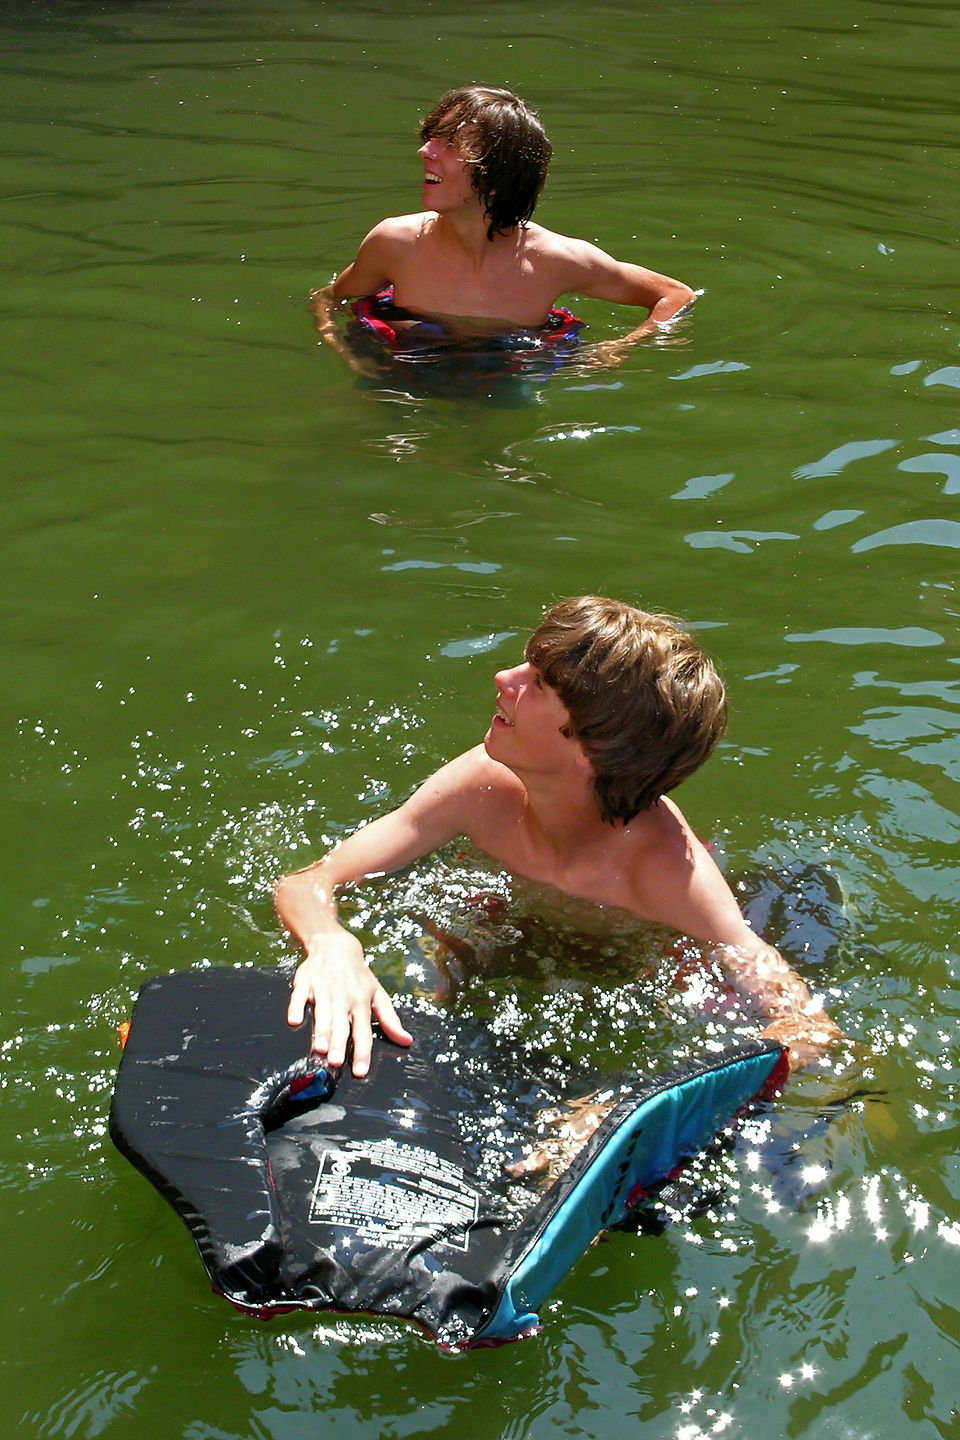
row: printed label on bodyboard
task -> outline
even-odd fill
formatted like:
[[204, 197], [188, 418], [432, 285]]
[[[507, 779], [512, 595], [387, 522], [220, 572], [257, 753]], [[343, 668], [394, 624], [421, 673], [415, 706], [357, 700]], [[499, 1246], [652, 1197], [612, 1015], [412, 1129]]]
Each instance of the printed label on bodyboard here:
[[323, 1151], [308, 1216], [310, 1222], [350, 1229], [367, 1242], [399, 1249], [429, 1239], [454, 1249], [467, 1250], [469, 1226], [477, 1220], [480, 1194], [466, 1182], [459, 1168], [424, 1148], [388, 1140], [365, 1142], [345, 1142], [341, 1149]]

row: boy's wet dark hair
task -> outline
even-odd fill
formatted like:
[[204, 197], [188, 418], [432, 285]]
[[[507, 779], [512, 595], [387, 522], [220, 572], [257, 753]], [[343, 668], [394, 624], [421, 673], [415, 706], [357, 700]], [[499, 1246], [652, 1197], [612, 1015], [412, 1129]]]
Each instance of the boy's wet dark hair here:
[[472, 184], [484, 205], [489, 223], [487, 235], [491, 241], [496, 233], [506, 233], [531, 217], [546, 179], [552, 148], [536, 112], [508, 90], [479, 86], [458, 88], [446, 94], [423, 120], [419, 132], [421, 144], [434, 137], [448, 141], [472, 167]]
[[667, 616], [647, 613], [617, 601], [591, 595], [563, 600], [548, 611], [525, 647], [525, 658], [559, 697], [571, 718], [565, 732], [581, 744], [592, 765], [596, 798], [604, 821], [626, 823], [684, 780], [706, 760], [724, 734], [727, 713], [724, 686], [713, 665], [690, 635]]

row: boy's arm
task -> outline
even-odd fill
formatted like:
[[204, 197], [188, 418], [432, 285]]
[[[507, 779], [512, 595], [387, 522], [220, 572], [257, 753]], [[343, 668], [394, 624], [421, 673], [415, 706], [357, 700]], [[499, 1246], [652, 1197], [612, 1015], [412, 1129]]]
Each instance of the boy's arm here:
[[355, 258], [331, 283], [310, 293], [310, 309], [314, 317], [315, 326], [324, 343], [334, 350], [356, 373], [377, 379], [383, 378], [382, 368], [357, 356], [344, 341], [336, 318], [343, 300], [375, 294], [393, 281], [394, 264], [405, 237], [406, 227], [401, 219], [388, 219], [374, 227], [363, 240]]
[[802, 979], [788, 964], [778, 950], [767, 944], [746, 927], [749, 943], [717, 946], [713, 952], [740, 992], [757, 1002], [769, 1021], [760, 1033], [786, 1046], [791, 1071], [815, 1062], [834, 1043], [844, 1038], [843, 1033], [818, 1002]]
[[337, 318], [338, 313], [342, 307], [334, 292], [334, 283], [310, 292], [309, 308], [314, 318], [315, 327], [323, 342], [337, 353], [355, 373], [378, 379], [382, 376], [380, 368], [368, 363], [361, 357], [356, 355], [346, 343], [341, 333]]
[[361, 243], [355, 258], [335, 279], [330, 288], [334, 299], [339, 300], [375, 294], [384, 287], [394, 282], [396, 263], [414, 242], [416, 216], [387, 217], [370, 230]]
[[339, 923], [336, 891], [339, 886], [391, 868], [390, 859], [398, 853], [398, 838], [404, 831], [396, 811], [360, 830], [317, 863], [279, 879], [273, 894], [279, 920], [302, 944], [305, 956], [295, 975], [287, 1016], [290, 1025], [301, 1024], [307, 1004], [313, 1004], [312, 1050], [325, 1054], [332, 1065], [342, 1064], [351, 1030], [355, 1037], [354, 1072], [366, 1074], [372, 1040], [370, 1015], [377, 1017], [388, 1037], [403, 1045], [410, 1042], [385, 991], [367, 967], [359, 940]]
[[403, 867], [461, 833], [475, 788], [476, 756], [470, 751], [434, 774], [404, 805], [355, 832], [319, 862], [279, 879], [273, 892], [280, 922], [300, 940], [306, 955], [295, 975], [287, 1017], [291, 1026], [301, 1024], [306, 1004], [314, 1005], [312, 1044], [333, 1066], [343, 1063], [348, 1038], [353, 1035], [353, 1074], [360, 1076], [367, 1074], [372, 1046], [371, 1015], [377, 1019], [387, 1037], [401, 1044], [411, 1043], [385, 990], [367, 968], [360, 941], [338, 921], [336, 891], [340, 886]]
[[671, 277], [632, 263], [618, 261], [597, 247], [583, 241], [569, 241], [570, 248], [566, 257], [568, 270], [564, 285], [564, 291], [574, 290], [587, 297], [644, 309], [648, 312], [644, 321], [625, 336], [585, 348], [586, 358], [605, 364], [619, 364], [634, 342], [657, 330], [660, 324], [670, 319], [696, 299], [696, 293], [686, 284]]
[[705, 847], [688, 832], [683, 861], [653, 866], [660, 874], [651, 875], [657, 899], [649, 917], [693, 938], [706, 942], [741, 994], [756, 1004], [768, 1021], [761, 1033], [787, 1047], [791, 1071], [815, 1061], [832, 1044], [843, 1038], [843, 1032], [828, 1016], [799, 975], [773, 946], [766, 943], [747, 925], [729, 887]]

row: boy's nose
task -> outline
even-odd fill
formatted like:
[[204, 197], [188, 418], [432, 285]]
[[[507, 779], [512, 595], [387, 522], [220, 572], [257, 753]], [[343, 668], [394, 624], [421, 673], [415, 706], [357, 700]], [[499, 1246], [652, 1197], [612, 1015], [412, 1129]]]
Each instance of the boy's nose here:
[[521, 666], [516, 666], [509, 669], [499, 671], [495, 675], [494, 679], [496, 688], [500, 691], [506, 691], [516, 686], [519, 673], [523, 667]]

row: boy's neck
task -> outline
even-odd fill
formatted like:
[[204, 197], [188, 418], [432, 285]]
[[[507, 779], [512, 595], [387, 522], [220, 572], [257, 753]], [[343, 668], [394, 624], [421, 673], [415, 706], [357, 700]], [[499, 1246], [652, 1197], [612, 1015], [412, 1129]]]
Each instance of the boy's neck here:
[[437, 227], [442, 243], [452, 245], [466, 257], [477, 270], [507, 243], [512, 247], [515, 243], [516, 231], [512, 230], [506, 234], [495, 233], [491, 239], [488, 232], [490, 222], [486, 213], [478, 206], [476, 211], [438, 214]]
[[547, 781], [539, 783], [536, 777], [523, 776], [525, 793], [524, 820], [530, 839], [561, 866], [597, 847], [605, 847], [613, 838], [615, 828], [604, 822], [597, 804], [591, 779], [586, 778], [576, 789], [567, 783], [561, 789]]

